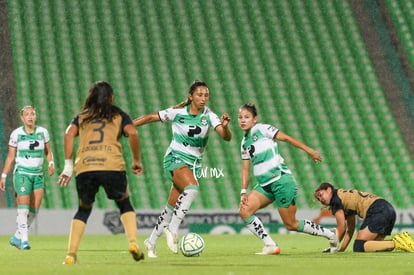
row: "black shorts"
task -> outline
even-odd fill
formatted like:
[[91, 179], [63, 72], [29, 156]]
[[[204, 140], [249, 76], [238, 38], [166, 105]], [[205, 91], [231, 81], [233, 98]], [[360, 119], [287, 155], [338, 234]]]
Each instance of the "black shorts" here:
[[102, 186], [106, 193], [108, 199], [117, 200], [121, 199], [125, 194], [127, 190], [127, 182], [126, 175], [125, 171], [95, 171], [91, 172], [86, 172], [79, 174], [76, 178], [76, 185], [77, 189], [78, 197], [83, 203], [87, 204], [91, 204], [95, 201], [95, 197], [98, 191], [100, 186]]
[[363, 222], [360, 228], [361, 230], [368, 226], [368, 228], [372, 233], [376, 233], [383, 236], [391, 235], [391, 233], [395, 224], [396, 218], [396, 213], [392, 205], [387, 201], [383, 199], [378, 199], [368, 209], [366, 217]]

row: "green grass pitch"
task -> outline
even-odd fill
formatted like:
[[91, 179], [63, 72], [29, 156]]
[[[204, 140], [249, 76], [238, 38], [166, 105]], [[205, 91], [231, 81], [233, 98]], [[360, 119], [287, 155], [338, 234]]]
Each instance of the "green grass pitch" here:
[[[262, 243], [251, 235], [202, 235], [206, 244], [203, 254], [199, 257], [187, 258], [180, 254], [176, 255], [171, 253], [167, 248], [164, 235], [157, 243], [158, 258], [150, 259], [146, 257], [144, 261], [135, 262], [127, 251], [127, 244], [125, 235], [84, 235], [78, 256], [78, 264], [70, 266], [61, 265], [65, 255], [68, 236], [30, 236], [30, 243], [33, 249], [26, 251], [20, 251], [8, 244], [10, 236], [0, 236], [0, 269], [2, 274], [86, 274], [90, 275], [115, 274], [175, 274], [179, 275], [194, 274], [228, 275], [247, 274], [302, 274], [307, 275], [320, 274], [414, 274], [414, 253], [397, 252], [353, 253], [349, 247], [347, 252], [333, 254], [320, 252], [329, 245], [327, 239], [301, 234], [288, 234], [286, 235], [272, 235], [281, 248], [281, 254], [276, 256], [269, 256], [255, 255], [262, 247]], [[139, 244], [143, 249], [143, 241], [147, 236], [139, 236]]]

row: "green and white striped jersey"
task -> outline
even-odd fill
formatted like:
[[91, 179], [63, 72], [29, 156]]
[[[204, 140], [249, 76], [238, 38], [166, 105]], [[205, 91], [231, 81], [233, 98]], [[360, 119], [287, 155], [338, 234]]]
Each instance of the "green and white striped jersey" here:
[[265, 186], [275, 181], [279, 180], [282, 172], [289, 174], [291, 174], [291, 172], [285, 163], [283, 157], [279, 154], [278, 145], [274, 138], [279, 129], [271, 125], [258, 123], [252, 127], [247, 135], [242, 139], [241, 146], [241, 154], [242, 160], [250, 160], [253, 166], [253, 172], [258, 182], [261, 186]]
[[11, 133], [9, 142], [9, 146], [16, 148], [15, 166], [14, 171], [18, 170], [20, 174], [21, 173], [32, 175], [43, 175], [43, 168], [44, 154], [45, 144], [50, 141], [49, 133], [46, 129], [40, 126], [36, 126], [34, 133], [28, 135], [23, 126], [16, 129]]
[[167, 150], [166, 155], [173, 151], [175, 153], [180, 155], [185, 162], [191, 165], [202, 158], [204, 150], [207, 144], [210, 128], [214, 129], [222, 123], [219, 117], [207, 107], [204, 108], [202, 112], [195, 116], [189, 113], [189, 105], [182, 108], [170, 108], [157, 112], [162, 122], [172, 121], [172, 131], [173, 137], [168, 149]]

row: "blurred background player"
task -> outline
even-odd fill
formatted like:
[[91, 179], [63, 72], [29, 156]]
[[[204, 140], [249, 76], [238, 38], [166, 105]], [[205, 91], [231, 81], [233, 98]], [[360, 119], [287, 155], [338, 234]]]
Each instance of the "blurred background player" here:
[[[314, 192], [315, 198], [324, 205], [329, 206], [336, 219], [338, 236], [340, 241], [342, 241], [339, 251], [345, 251], [351, 240], [355, 231], [356, 219], [356, 215], [364, 219], [357, 234], [353, 248], [353, 252], [369, 252], [388, 251], [397, 249], [409, 252], [414, 252], [414, 242], [406, 231], [394, 236], [392, 240], [384, 240], [386, 236], [391, 234], [396, 220], [396, 213], [392, 205], [384, 199], [378, 196], [354, 189], [335, 189], [333, 185], [329, 183], [322, 183]], [[324, 251], [328, 252], [329, 248]]]
[[[295, 203], [297, 192], [297, 187], [296, 182], [291, 172], [279, 152], [277, 141], [281, 141], [286, 142], [306, 152], [317, 163], [322, 161], [320, 154], [316, 151], [294, 138], [289, 136], [272, 125], [257, 123], [258, 119], [257, 109], [254, 104], [245, 104], [239, 108], [238, 121], [240, 127], [245, 133], [241, 143], [242, 170], [241, 199], [239, 212], [240, 216], [244, 221], [248, 229], [256, 236], [263, 241], [265, 245], [261, 252], [255, 254], [267, 255], [280, 254], [280, 249], [265, 229], [260, 219], [255, 215], [256, 211], [265, 207], [275, 201], [281, 218], [287, 230], [302, 232], [312, 235], [322, 236], [328, 239], [334, 253], [338, 244], [338, 239], [335, 230], [329, 230], [309, 220], [296, 220], [296, 214], [297, 208]], [[248, 194], [247, 190], [250, 179], [250, 165], [253, 164], [253, 171], [258, 183], [254, 187]]]
[[50, 138], [47, 129], [40, 126], [36, 126], [36, 112], [34, 108], [30, 106], [25, 106], [20, 113], [20, 118], [24, 125], [12, 131], [8, 146], [8, 152], [4, 167], [0, 181], [0, 190], [5, 191], [6, 178], [12, 167], [13, 161], [15, 161], [15, 165], [13, 173], [13, 184], [16, 195], [17, 215], [16, 221], [17, 229], [14, 235], [10, 240], [10, 245], [22, 250], [27, 250], [31, 248], [28, 241], [28, 231], [30, 226], [33, 222], [39, 210], [44, 193], [44, 185], [43, 164], [45, 155], [48, 162], [48, 173], [51, 177], [54, 173], [54, 168], [53, 157], [50, 145]]
[[[114, 200], [120, 211], [120, 216], [129, 244], [129, 251], [137, 262], [145, 257], [137, 245], [136, 230], [137, 232], [136, 214], [130, 202], [127, 185], [127, 181], [125, 169], [125, 162], [122, 155], [122, 146], [119, 140], [123, 134], [127, 136], [132, 154], [132, 169], [135, 174], [142, 175], [142, 166], [140, 156], [140, 143], [137, 131], [128, 115], [119, 108], [113, 104], [114, 94], [112, 87], [108, 83], [100, 81], [94, 84], [90, 89], [79, 114], [75, 116], [66, 131], [64, 142], [65, 164], [64, 169], [57, 182], [63, 187], [68, 184], [74, 170], [76, 177], [76, 185], [79, 202], [78, 209], [72, 221], [70, 232], [67, 255], [63, 264], [74, 264], [77, 260], [77, 254], [82, 236], [83, 236], [87, 221], [91, 213], [95, 197], [101, 185], [105, 191], [108, 198]], [[79, 144], [75, 160], [75, 169], [73, 169], [72, 156], [77, 135], [79, 138]]]
[[156, 257], [156, 241], [160, 237], [164, 229], [167, 239], [167, 245], [173, 253], [178, 253], [178, 229], [183, 219], [197, 195], [198, 191], [198, 181], [196, 177], [197, 171], [201, 164], [203, 153], [207, 144], [210, 128], [213, 128], [223, 140], [230, 141], [232, 136], [228, 125], [230, 120], [229, 116], [225, 113], [220, 118], [211, 110], [207, 106], [210, 95], [209, 89], [206, 83], [196, 80], [189, 88], [187, 99], [176, 106], [151, 114], [145, 115], [134, 120], [134, 125], [139, 126], [154, 122], [163, 122], [172, 121], [172, 126], [173, 138], [166, 152], [164, 159], [164, 169], [168, 178], [172, 181], [172, 185], [168, 199], [167, 204], [161, 213], [155, 226], [150, 236], [144, 243], [147, 249], [149, 257]]

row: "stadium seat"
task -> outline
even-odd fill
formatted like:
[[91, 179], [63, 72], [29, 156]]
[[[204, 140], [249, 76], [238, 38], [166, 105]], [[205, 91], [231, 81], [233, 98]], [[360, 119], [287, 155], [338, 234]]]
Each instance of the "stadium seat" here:
[[[299, 184], [298, 203], [299, 208], [316, 207], [312, 190], [322, 182], [331, 182], [338, 187], [363, 189], [384, 196], [397, 206], [405, 208], [414, 206], [413, 163], [387, 104], [351, 10], [348, 1], [223, 1], [176, 2], [132, 1], [55, 1], [49, 0], [37, 5], [29, 1], [8, 1], [8, 10], [10, 19], [18, 105], [36, 104], [39, 109], [39, 120], [51, 133], [57, 172], [63, 169], [63, 134], [72, 117], [79, 111], [89, 86], [97, 80], [108, 80], [116, 91], [115, 102], [133, 118], [169, 107], [185, 99], [188, 86], [195, 78], [208, 82], [211, 92], [209, 106], [219, 115], [226, 111], [231, 117], [232, 142], [226, 143], [212, 132], [202, 167], [223, 169], [224, 176], [220, 178], [206, 178], [201, 181], [199, 199], [194, 203], [193, 208], [233, 209], [238, 207], [240, 187], [240, 144], [243, 134], [237, 123], [238, 107], [245, 103], [254, 102], [259, 110], [260, 122], [272, 124], [321, 152], [324, 162], [316, 166], [305, 153], [290, 145], [279, 142], [280, 149]], [[162, 160], [171, 138], [170, 125], [155, 123], [138, 128], [142, 146], [144, 174], [137, 178], [129, 169], [127, 174], [132, 202], [137, 209], [159, 209], [163, 207], [171, 186], [162, 169]], [[385, 2], [408, 52], [414, 52], [412, 38], [414, 25], [412, 4], [395, 1]], [[74, 183], [68, 189], [61, 189], [52, 184], [46, 188], [45, 208], [71, 208], [77, 206]], [[96, 207], [113, 208], [113, 204], [107, 202], [105, 194], [99, 191]], [[125, 152], [127, 165], [132, 161], [127, 148]], [[127, 139], [122, 139], [123, 147], [128, 148]], [[56, 183], [56, 175], [49, 180]]]

